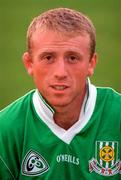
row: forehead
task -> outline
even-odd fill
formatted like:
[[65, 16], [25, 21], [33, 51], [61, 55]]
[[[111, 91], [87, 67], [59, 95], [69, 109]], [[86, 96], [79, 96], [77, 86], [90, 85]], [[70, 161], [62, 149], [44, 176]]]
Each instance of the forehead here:
[[63, 49], [63, 48], [71, 50], [77, 50], [85, 48], [89, 48], [90, 40], [90, 38], [88, 34], [86, 33], [80, 34], [74, 35], [76, 34], [64, 34], [56, 32], [51, 31], [47, 31], [41, 32], [42, 31], [37, 31], [33, 34], [32, 39], [32, 50], [44, 49], [48, 50], [49, 49], [55, 49], [59, 48]]

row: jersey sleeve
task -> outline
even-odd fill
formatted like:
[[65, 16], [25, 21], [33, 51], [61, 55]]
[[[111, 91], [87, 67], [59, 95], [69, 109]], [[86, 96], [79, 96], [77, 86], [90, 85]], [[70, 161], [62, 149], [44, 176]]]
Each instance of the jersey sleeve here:
[[0, 180], [10, 180], [17, 179], [19, 172], [19, 171], [20, 153], [18, 152], [20, 148], [21, 149], [19, 141], [20, 138], [17, 137], [21, 136], [18, 129], [15, 125], [16, 124], [20, 125], [19, 124], [16, 119], [12, 116], [13, 110], [11, 114], [7, 113], [9, 112], [5, 113], [5, 117], [4, 115], [3, 117], [1, 112], [0, 116], [1, 114], [0, 119]]
[[17, 100], [11, 104], [7, 106], [7, 107], [0, 111], [0, 180], [9, 180], [18, 179], [19, 176], [21, 171], [22, 155], [23, 149], [24, 135], [25, 125], [28, 118], [27, 113], [28, 113], [27, 106], [29, 109], [32, 94], [30, 93], [26, 95]]
[[12, 173], [7, 165], [4, 161], [0, 155], [0, 180], [15, 180], [15, 179]]

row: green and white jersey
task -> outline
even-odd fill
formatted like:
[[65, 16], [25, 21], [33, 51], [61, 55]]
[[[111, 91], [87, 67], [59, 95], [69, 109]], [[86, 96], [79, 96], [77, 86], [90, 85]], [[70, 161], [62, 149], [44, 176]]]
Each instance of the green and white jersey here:
[[[72, 127], [67, 130], [63, 129], [54, 123], [53, 117], [54, 111], [45, 101], [40, 95], [36, 89], [30, 92], [10, 105], [0, 112], [0, 180], [55, 180], [59, 179], [60, 180], [117, 180], [121, 179], [121, 106], [121, 95], [108, 88], [97, 88], [93, 85], [89, 85], [89, 89], [85, 98], [79, 119]], [[76, 112], [76, 106], [74, 110]]]

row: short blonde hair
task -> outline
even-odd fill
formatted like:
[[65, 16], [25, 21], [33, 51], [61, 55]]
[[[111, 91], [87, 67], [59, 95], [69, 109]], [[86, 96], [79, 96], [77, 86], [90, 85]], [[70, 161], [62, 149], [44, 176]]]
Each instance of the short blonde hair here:
[[95, 28], [93, 24], [89, 18], [83, 14], [75, 10], [70, 9], [66, 8], [58, 8], [50, 10], [49, 10], [45, 12], [34, 18], [30, 25], [29, 25], [27, 33], [27, 41], [28, 51], [31, 52], [32, 50], [32, 36], [35, 31], [39, 29], [40, 30], [46, 30], [44, 31], [50, 30], [58, 32], [62, 34], [63, 35], [70, 36], [68, 35], [74, 36], [85, 33], [88, 33], [90, 38], [90, 53], [91, 57], [93, 55], [95, 51], [96, 41], [96, 35]]

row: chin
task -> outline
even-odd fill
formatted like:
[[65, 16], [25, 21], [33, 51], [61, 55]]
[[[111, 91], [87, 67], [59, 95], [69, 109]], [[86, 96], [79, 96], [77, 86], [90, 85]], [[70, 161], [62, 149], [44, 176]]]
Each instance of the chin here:
[[49, 101], [51, 106], [54, 107], [63, 107], [68, 106], [71, 102], [69, 100], [65, 100], [59, 99], [61, 100], [53, 100]]

